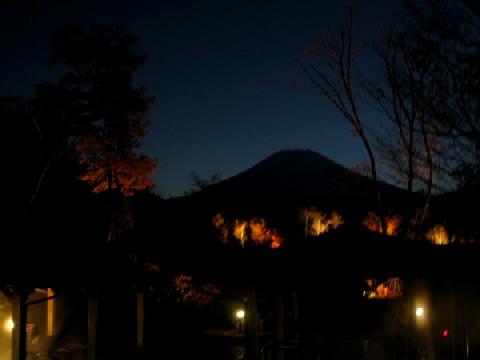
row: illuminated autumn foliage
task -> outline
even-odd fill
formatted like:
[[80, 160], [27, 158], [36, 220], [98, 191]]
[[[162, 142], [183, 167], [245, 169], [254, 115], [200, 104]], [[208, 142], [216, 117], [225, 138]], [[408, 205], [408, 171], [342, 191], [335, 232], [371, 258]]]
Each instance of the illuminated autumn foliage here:
[[132, 152], [128, 157], [121, 157], [112, 150], [113, 146], [109, 145], [105, 140], [97, 139], [92, 136], [84, 136], [77, 139], [76, 146], [80, 162], [85, 168], [85, 173], [79, 178], [92, 186], [92, 191], [97, 193], [113, 189], [119, 190], [123, 195], [128, 196], [133, 195], [134, 191], [141, 190], [153, 186], [152, 174], [155, 168], [155, 161], [145, 156], [136, 154]]
[[403, 293], [404, 285], [403, 281], [398, 277], [393, 277], [395, 278], [390, 278], [383, 282], [373, 279], [368, 279], [365, 281], [367, 285], [368, 289], [363, 292], [363, 296], [369, 299], [393, 299], [401, 297]]
[[249, 224], [250, 228], [250, 235], [251, 239], [257, 243], [261, 244], [266, 242], [267, 241], [271, 238], [271, 232], [266, 225], [266, 223], [264, 219], [259, 218], [255, 218], [251, 220]]
[[449, 237], [447, 229], [442, 225], [438, 224], [434, 226], [425, 234], [426, 239], [432, 243], [436, 245], [448, 245], [450, 241], [449, 242]]
[[266, 222], [263, 218], [254, 218], [247, 220], [236, 219], [232, 222], [227, 222], [221, 214], [217, 214], [212, 218], [212, 223], [219, 232], [223, 242], [227, 242], [230, 234], [234, 239], [238, 240], [243, 247], [246, 241], [250, 240], [259, 245], [268, 245], [271, 249], [279, 248], [282, 244], [284, 240], [282, 236], [273, 228], [269, 228]]
[[275, 233], [274, 232], [271, 236], [271, 242], [270, 247], [273, 249], [279, 248], [282, 244], [283, 242], [283, 238], [279, 235]]
[[329, 225], [334, 229], [336, 229], [341, 225], [344, 223], [342, 215], [340, 213], [333, 211], [330, 216], [330, 218], [328, 221]]
[[194, 282], [192, 276], [183, 273], [175, 277], [173, 290], [176, 301], [179, 302], [188, 303], [203, 306], [210, 304], [216, 296], [220, 295], [220, 289], [210, 283], [198, 284]]
[[212, 222], [214, 226], [220, 233], [220, 237], [222, 240], [225, 244], [228, 240], [229, 229], [228, 228], [228, 224], [226, 224], [225, 219], [219, 212], [218, 214], [217, 214], [213, 217]]
[[333, 211], [329, 217], [323, 213], [313, 208], [302, 210], [302, 218], [305, 224], [305, 235], [316, 236], [327, 232], [331, 229], [337, 229], [340, 225], [344, 223], [343, 220], [342, 215], [337, 212]]
[[[370, 231], [379, 233], [383, 233], [381, 223], [380, 217], [373, 212], [369, 212], [362, 221], [362, 225], [363, 225]], [[393, 236], [397, 235], [400, 225], [402, 221], [402, 215], [395, 215], [386, 217], [387, 233], [388, 236]]]
[[247, 238], [246, 233], [248, 222], [246, 221], [236, 219], [235, 222], [233, 229], [233, 235], [236, 239], [240, 241], [241, 245], [244, 246], [244, 244]]

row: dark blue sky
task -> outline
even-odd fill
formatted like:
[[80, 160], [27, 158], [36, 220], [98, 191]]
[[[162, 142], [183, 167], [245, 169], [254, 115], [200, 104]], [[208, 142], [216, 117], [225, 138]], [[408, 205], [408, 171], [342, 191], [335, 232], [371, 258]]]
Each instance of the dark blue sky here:
[[67, 23], [105, 23], [125, 26], [131, 33], [142, 37], [141, 47], [148, 55], [147, 61], [137, 76], [138, 83], [146, 85], [148, 94], [157, 99], [148, 115], [151, 122], [150, 132], [144, 142], [144, 152], [159, 159], [155, 177], [158, 191], [164, 195], [180, 195], [190, 184], [189, 173], [195, 171], [206, 177], [218, 172], [223, 179], [234, 175], [281, 149], [312, 149], [348, 167], [367, 158], [358, 140], [352, 136], [347, 124], [318, 90], [309, 85], [296, 61], [307, 44], [319, 36], [333, 34], [344, 17], [348, 5], [354, 4], [363, 37], [377, 36], [383, 32], [393, 10], [399, 6], [400, 0], [273, 1], [143, 0], [130, 1], [90, 0], [38, 0], [38, 11], [32, 16], [22, 16], [3, 9], [0, 18], [0, 39], [2, 46], [2, 74], [0, 82], [0, 95], [33, 95], [33, 84], [58, 77], [58, 71], [45, 68], [49, 52], [49, 34], [60, 25]]

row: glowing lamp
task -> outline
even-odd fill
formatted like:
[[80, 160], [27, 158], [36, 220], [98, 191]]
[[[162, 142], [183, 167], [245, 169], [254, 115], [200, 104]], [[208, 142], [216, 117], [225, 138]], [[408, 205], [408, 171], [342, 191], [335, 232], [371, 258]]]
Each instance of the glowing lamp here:
[[14, 327], [15, 326], [13, 320], [11, 319], [7, 319], [4, 324], [5, 328], [7, 331], [11, 331]]
[[443, 338], [444, 337], [448, 337], [449, 336], [449, 332], [448, 329], [444, 329], [441, 334]]
[[242, 320], [240, 319], [244, 319], [245, 315], [245, 311], [243, 310], [240, 310], [236, 311], [235, 315], [237, 319]]
[[424, 316], [424, 308], [422, 307], [417, 307], [415, 313], [418, 318], [419, 316], [419, 318]]

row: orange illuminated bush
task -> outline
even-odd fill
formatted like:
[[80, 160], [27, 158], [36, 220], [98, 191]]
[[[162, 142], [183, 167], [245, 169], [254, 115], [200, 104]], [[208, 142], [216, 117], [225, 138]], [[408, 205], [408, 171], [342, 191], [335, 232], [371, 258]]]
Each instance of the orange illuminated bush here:
[[434, 226], [425, 234], [426, 238], [432, 243], [436, 245], [448, 245], [450, 241], [449, 242], [449, 237], [447, 229], [442, 225], [438, 224]]
[[227, 242], [230, 234], [234, 239], [238, 240], [243, 247], [248, 239], [249, 240], [257, 244], [262, 245], [267, 244], [271, 249], [279, 248], [285, 239], [273, 228], [269, 228], [266, 222], [263, 218], [254, 218], [247, 220], [236, 219], [232, 222], [227, 222], [221, 214], [216, 214], [212, 220], [215, 227], [219, 232], [223, 242]]
[[212, 302], [215, 297], [220, 294], [220, 289], [210, 283], [202, 284], [198, 284], [194, 282], [192, 276], [183, 273], [175, 277], [174, 282], [174, 286], [173, 290], [175, 295], [176, 302], [192, 303], [201, 306], [205, 306]]
[[383, 282], [378, 282], [380, 281], [374, 279], [370, 279], [366, 280], [366, 282], [368, 289], [363, 292], [363, 296], [369, 299], [393, 299], [401, 297], [403, 294], [404, 284], [402, 280], [398, 277], [393, 277], [395, 278], [390, 278]]
[[309, 209], [303, 209], [301, 215], [302, 219], [305, 224], [305, 235], [316, 236], [327, 232], [331, 229], [336, 229], [343, 223], [343, 219], [341, 215], [337, 212], [333, 211], [329, 217], [313, 207]]
[[225, 221], [225, 218], [219, 213], [213, 217], [212, 222], [215, 228], [220, 232], [220, 237], [225, 244], [228, 240], [228, 235], [229, 229], [228, 231], [228, 226]]
[[[380, 217], [376, 214], [372, 212], [369, 212], [362, 221], [362, 225], [363, 225], [370, 231], [378, 233], [383, 233], [382, 228]], [[397, 235], [400, 225], [402, 221], [402, 215], [395, 215], [386, 217], [387, 233], [388, 236], [393, 236]]]

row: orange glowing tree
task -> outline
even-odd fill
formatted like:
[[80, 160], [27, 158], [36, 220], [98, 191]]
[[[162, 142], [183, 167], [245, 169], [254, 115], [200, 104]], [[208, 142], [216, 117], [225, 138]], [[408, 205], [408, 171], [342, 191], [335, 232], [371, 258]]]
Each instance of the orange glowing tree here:
[[229, 239], [230, 235], [244, 247], [246, 242], [249, 241], [257, 245], [266, 245], [272, 249], [278, 248], [283, 244], [284, 239], [275, 228], [269, 227], [265, 219], [256, 217], [249, 220], [236, 219], [232, 222], [227, 221], [220, 212], [214, 216], [212, 220], [213, 225], [219, 232], [222, 242], [227, 243]]

